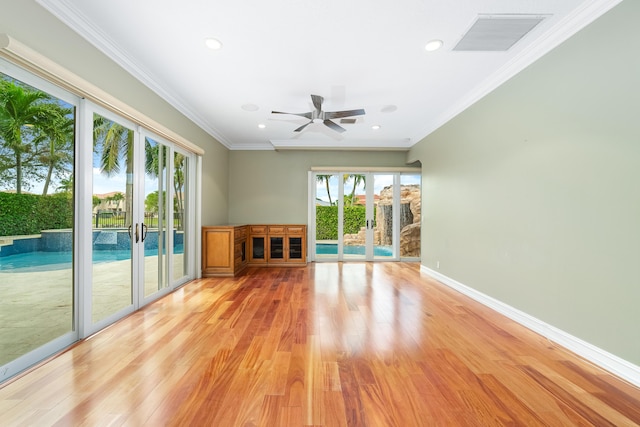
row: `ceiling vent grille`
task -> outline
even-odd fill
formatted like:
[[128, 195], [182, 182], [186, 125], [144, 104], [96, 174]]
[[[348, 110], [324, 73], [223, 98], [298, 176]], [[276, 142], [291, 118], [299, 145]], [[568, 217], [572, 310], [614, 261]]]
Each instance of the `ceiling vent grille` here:
[[455, 51], [507, 51], [548, 16], [540, 15], [479, 15], [477, 19], [471, 27], [453, 49]]

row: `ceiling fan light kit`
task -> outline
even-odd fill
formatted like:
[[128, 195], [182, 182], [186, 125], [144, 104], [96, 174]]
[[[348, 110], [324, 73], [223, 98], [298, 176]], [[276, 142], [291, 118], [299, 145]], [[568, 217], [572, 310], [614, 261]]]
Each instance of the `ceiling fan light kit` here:
[[293, 113], [276, 111], [272, 111], [272, 114], [285, 114], [294, 115], [307, 118], [310, 121], [296, 129], [293, 132], [300, 132], [310, 124], [315, 123], [322, 123], [326, 126], [335, 131], [341, 133], [347, 130], [331, 120], [365, 115], [365, 109], [344, 110], [340, 111], [326, 112], [322, 110], [322, 105], [324, 101], [323, 97], [319, 95], [311, 95], [314, 110], [306, 113]]

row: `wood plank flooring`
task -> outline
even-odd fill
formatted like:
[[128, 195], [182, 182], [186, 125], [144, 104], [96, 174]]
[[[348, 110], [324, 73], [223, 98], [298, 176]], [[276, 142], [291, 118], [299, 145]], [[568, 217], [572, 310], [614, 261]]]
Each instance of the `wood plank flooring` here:
[[417, 263], [316, 263], [305, 267], [249, 269], [243, 277], [201, 279], [146, 307], [0, 388], [0, 426], [484, 426], [627, 426], [640, 425], [640, 390], [589, 364], [551, 342], [421, 274]]

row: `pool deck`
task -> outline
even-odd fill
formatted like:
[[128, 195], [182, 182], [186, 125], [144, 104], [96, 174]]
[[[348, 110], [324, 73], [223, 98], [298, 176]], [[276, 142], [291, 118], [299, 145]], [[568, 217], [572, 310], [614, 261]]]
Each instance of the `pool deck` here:
[[[22, 272], [18, 269], [0, 273], [0, 366], [72, 330], [73, 308], [73, 274], [71, 269], [54, 270], [31, 272]], [[130, 260], [93, 264], [93, 300], [96, 307], [92, 314], [94, 319], [98, 320], [127, 306], [131, 297], [130, 276]], [[157, 288], [157, 276], [145, 279], [145, 295], [151, 295]], [[145, 258], [145, 271], [157, 271], [157, 257], [149, 256]], [[183, 255], [174, 255], [174, 268], [182, 268]]]

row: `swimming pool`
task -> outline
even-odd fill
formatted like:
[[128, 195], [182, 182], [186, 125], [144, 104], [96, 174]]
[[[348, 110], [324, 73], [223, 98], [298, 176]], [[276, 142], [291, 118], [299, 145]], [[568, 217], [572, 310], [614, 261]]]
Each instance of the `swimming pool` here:
[[[337, 243], [316, 243], [316, 255], [337, 255], [338, 251]], [[343, 245], [343, 253], [346, 255], [365, 255], [365, 246], [361, 245]], [[374, 256], [389, 257], [393, 257], [393, 251], [392, 247], [386, 246], [374, 246]]]
[[[47, 271], [67, 269], [71, 268], [72, 264], [72, 251], [47, 252], [41, 251], [35, 251], [0, 257], [0, 272], [12, 271], [13, 272], [26, 272]], [[104, 263], [124, 260], [132, 258], [129, 250], [94, 250], [92, 256], [93, 264]], [[147, 249], [144, 256], [157, 256], [157, 249]], [[183, 253], [183, 245], [177, 245], [174, 249], [174, 253], [179, 254]]]

